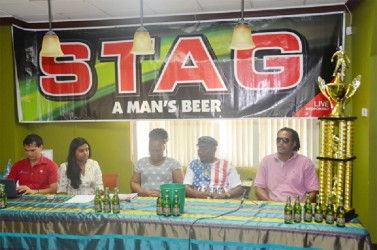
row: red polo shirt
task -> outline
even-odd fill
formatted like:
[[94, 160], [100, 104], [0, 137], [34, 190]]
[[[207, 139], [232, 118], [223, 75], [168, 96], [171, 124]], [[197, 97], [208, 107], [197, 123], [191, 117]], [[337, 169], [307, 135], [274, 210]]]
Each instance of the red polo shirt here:
[[15, 163], [11, 169], [10, 173], [7, 178], [10, 179], [14, 179], [15, 182], [19, 181], [19, 186], [25, 185], [32, 189], [42, 189], [49, 188], [50, 184], [57, 183], [58, 173], [58, 167], [56, 163], [47, 158], [42, 155], [38, 163], [32, 167], [28, 158], [22, 160]]

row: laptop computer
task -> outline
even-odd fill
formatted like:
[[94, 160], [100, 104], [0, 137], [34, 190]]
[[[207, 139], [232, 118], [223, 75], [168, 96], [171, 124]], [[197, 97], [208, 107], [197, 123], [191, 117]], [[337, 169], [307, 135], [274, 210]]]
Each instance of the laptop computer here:
[[22, 196], [22, 194], [18, 194], [18, 193], [16, 189], [16, 185], [13, 179], [0, 179], [0, 184], [3, 184], [5, 187], [5, 191], [7, 195], [7, 198], [16, 198]]

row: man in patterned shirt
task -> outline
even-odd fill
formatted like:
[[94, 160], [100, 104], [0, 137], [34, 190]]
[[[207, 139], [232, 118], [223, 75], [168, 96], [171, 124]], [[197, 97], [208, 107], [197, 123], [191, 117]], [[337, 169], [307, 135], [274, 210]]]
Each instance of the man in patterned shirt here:
[[224, 199], [235, 198], [241, 196], [243, 192], [242, 183], [236, 168], [231, 165], [227, 160], [217, 159], [215, 155], [218, 143], [214, 138], [207, 136], [203, 136], [198, 139], [198, 153], [199, 159], [193, 160], [189, 165], [183, 183], [186, 184], [186, 197], [203, 198]]

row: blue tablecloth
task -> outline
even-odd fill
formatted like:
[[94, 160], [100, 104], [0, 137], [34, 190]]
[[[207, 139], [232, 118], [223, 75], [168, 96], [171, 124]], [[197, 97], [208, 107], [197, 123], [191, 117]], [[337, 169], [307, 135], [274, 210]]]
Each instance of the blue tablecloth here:
[[369, 233], [356, 219], [350, 222], [343, 228], [323, 223], [306, 223], [284, 224], [283, 217], [283, 203], [254, 202], [246, 201], [238, 211], [215, 218], [198, 219], [206, 217], [214, 217], [235, 210], [239, 207], [240, 200], [221, 200], [185, 199], [185, 213], [178, 217], [156, 216], [156, 200], [151, 198], [138, 198], [130, 202], [121, 202], [121, 214], [94, 213], [92, 203], [85, 203], [79, 204], [63, 203], [72, 196], [55, 196], [53, 200], [50, 196], [24, 196], [17, 199], [8, 201], [8, 207], [0, 210], [1, 239], [0, 248], [41, 249], [169, 249], [224, 249], [298, 249], [310, 247], [320, 249], [371, 249]]

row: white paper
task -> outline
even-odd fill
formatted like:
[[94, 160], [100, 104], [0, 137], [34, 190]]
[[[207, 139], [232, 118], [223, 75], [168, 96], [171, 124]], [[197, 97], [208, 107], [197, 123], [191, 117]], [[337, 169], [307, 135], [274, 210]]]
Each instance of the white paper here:
[[94, 200], [94, 196], [96, 195], [77, 195], [75, 196], [70, 199], [64, 202], [67, 203], [85, 203], [90, 202]]
[[[130, 201], [135, 198], [138, 197], [138, 193], [133, 193], [129, 194], [118, 194], [120, 200], [123, 201]], [[113, 194], [110, 194], [111, 199], [113, 196]]]

